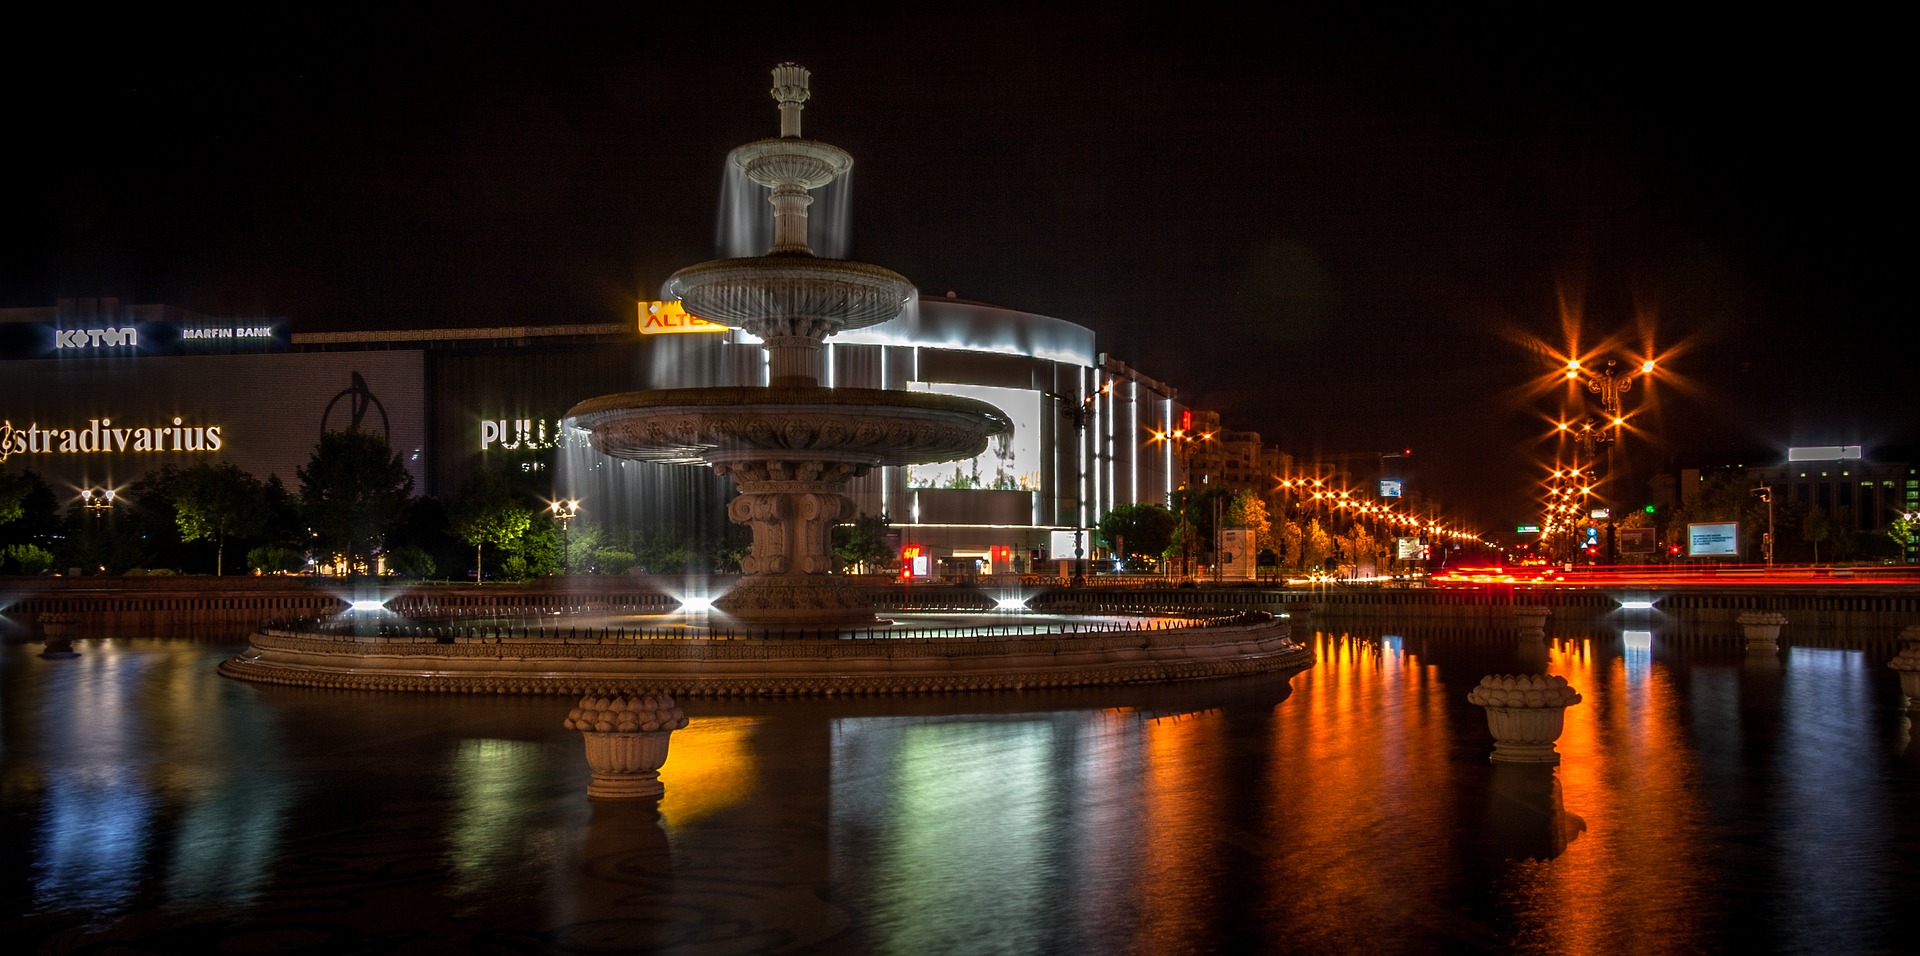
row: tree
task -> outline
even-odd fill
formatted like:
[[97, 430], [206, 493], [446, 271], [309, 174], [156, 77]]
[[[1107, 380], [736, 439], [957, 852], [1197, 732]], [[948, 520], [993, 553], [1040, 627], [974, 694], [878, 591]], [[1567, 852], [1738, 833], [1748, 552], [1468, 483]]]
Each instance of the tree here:
[[0, 474], [0, 525], [8, 524], [19, 519], [26, 513], [25, 501], [32, 488], [32, 483], [26, 474]]
[[449, 509], [449, 525], [456, 537], [475, 547], [476, 555], [475, 584], [484, 581], [484, 547], [490, 544], [501, 550], [510, 552], [516, 549], [532, 524], [532, 510], [522, 502], [508, 477], [498, 470], [482, 470], [469, 479]]
[[1827, 512], [1816, 508], [1808, 511], [1801, 525], [1803, 538], [1813, 545], [1813, 563], [1819, 564], [1819, 544], [1833, 536], [1833, 522]]
[[415, 484], [400, 458], [380, 435], [354, 430], [327, 432], [321, 438], [307, 465], [296, 472], [302, 484], [300, 495], [303, 513], [318, 545], [344, 557], [351, 572], [370, 564], [386, 534], [397, 525]]
[[1227, 508], [1224, 521], [1228, 527], [1247, 529], [1253, 537], [1248, 544], [1253, 553], [1258, 553], [1261, 548], [1267, 546], [1273, 535], [1272, 525], [1265, 502], [1258, 496], [1248, 491], [1240, 491], [1235, 493]]
[[228, 537], [254, 537], [265, 529], [269, 517], [265, 484], [233, 464], [198, 464], [182, 472], [174, 486], [172, 501], [180, 537], [183, 543], [212, 538], [216, 544], [216, 577], [223, 574], [224, 546]]
[[1159, 556], [1167, 552], [1173, 542], [1178, 519], [1169, 508], [1155, 504], [1142, 503], [1116, 506], [1100, 519], [1095, 530], [1095, 542], [1126, 558], [1138, 555]]
[[890, 520], [887, 514], [873, 515], [862, 513], [851, 523], [833, 528], [833, 551], [845, 567], [868, 573], [883, 571], [891, 564], [892, 551], [887, 539]]

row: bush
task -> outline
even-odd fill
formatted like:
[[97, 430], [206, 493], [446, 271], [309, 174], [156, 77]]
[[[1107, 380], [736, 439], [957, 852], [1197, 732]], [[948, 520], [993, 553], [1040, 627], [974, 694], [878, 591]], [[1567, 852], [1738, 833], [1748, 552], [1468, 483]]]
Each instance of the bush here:
[[615, 548], [601, 548], [594, 551], [593, 556], [598, 573], [609, 574], [625, 574], [636, 564], [637, 560], [633, 552]]
[[393, 574], [399, 577], [413, 579], [428, 579], [435, 573], [437, 567], [431, 556], [421, 547], [408, 545], [389, 550], [386, 555], [386, 567]]
[[302, 568], [304, 563], [300, 554], [292, 549], [282, 546], [268, 545], [251, 549], [246, 556], [246, 561], [249, 568], [263, 574], [291, 573]]
[[14, 573], [25, 575], [37, 575], [45, 573], [54, 566], [55, 558], [51, 552], [32, 544], [24, 543], [10, 545], [0, 552], [0, 565], [9, 569]]

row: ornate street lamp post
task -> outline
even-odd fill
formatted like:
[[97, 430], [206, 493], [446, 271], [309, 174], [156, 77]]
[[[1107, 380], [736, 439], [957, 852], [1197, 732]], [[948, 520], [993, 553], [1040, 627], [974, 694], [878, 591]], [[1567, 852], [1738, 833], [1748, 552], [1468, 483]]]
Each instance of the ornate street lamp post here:
[[560, 522], [563, 539], [561, 562], [561, 574], [568, 573], [570, 565], [570, 542], [569, 529], [570, 521], [578, 515], [580, 503], [578, 499], [563, 499], [550, 502], [550, 511], [553, 517]]

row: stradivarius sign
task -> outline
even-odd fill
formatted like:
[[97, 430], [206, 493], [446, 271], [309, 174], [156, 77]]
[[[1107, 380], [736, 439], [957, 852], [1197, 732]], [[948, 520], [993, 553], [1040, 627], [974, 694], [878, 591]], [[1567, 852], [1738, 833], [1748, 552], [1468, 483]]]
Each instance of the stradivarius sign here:
[[174, 417], [169, 424], [131, 426], [118, 426], [109, 418], [89, 419], [84, 427], [41, 427], [37, 421], [20, 428], [8, 420], [0, 421], [0, 463], [15, 455], [111, 454], [124, 453], [207, 453], [220, 451], [223, 444], [220, 425], [188, 425], [181, 417]]

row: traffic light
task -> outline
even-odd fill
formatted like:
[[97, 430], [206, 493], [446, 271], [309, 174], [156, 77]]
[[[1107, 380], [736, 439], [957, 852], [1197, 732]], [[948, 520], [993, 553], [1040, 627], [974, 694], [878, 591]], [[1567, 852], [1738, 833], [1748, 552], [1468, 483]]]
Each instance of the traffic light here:
[[1651, 503], [1645, 505], [1643, 510], [1647, 514], [1651, 515], [1656, 514], [1656, 505]]

